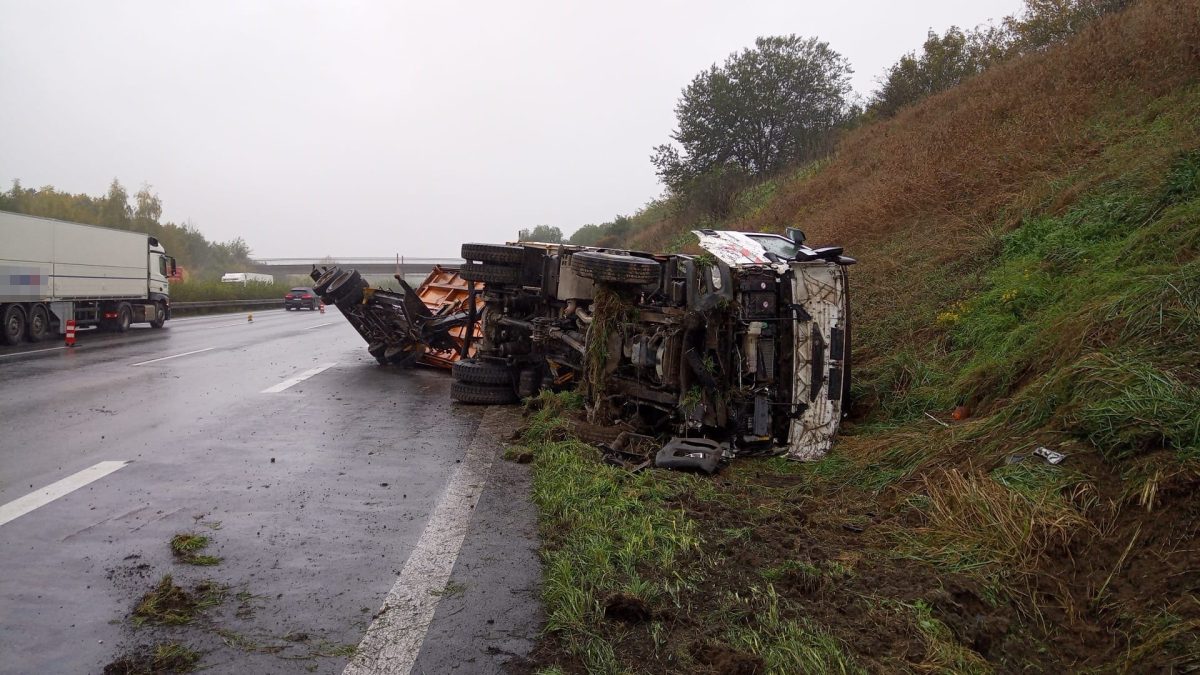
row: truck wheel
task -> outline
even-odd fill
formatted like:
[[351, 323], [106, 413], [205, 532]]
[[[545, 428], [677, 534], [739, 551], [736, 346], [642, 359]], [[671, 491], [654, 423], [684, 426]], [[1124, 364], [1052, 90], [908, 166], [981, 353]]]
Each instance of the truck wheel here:
[[453, 378], [458, 382], [497, 385], [511, 385], [513, 377], [510, 369], [506, 366], [487, 361], [476, 359], [464, 359], [453, 364], [452, 371]]
[[39, 304], [32, 307], [27, 321], [26, 336], [29, 342], [34, 343], [39, 342], [45, 338], [49, 330], [49, 317], [45, 306]]
[[487, 263], [477, 264], [468, 263], [463, 265], [460, 270], [461, 277], [468, 281], [481, 281], [486, 284], [509, 285], [519, 285], [521, 278], [521, 269], [517, 267], [512, 267]]
[[26, 331], [26, 316], [22, 306], [15, 304], [10, 304], [4, 307], [3, 318], [3, 333], [2, 337], [5, 344], [12, 345], [16, 345], [20, 343]]
[[464, 260], [505, 265], [522, 265], [524, 261], [524, 249], [519, 246], [514, 246], [480, 243], [464, 243], [461, 248], [461, 256]]
[[128, 330], [132, 322], [132, 309], [128, 303], [121, 303], [118, 308], [114, 329], [118, 332], [123, 333]]
[[362, 299], [362, 290], [365, 284], [357, 270], [349, 270], [341, 273], [327, 288], [328, 295], [335, 299], [335, 305], [344, 303], [348, 305], [358, 304]]
[[593, 251], [584, 251], [573, 254], [570, 261], [570, 266], [579, 276], [601, 282], [631, 284], [645, 284], [658, 282], [660, 274], [660, 264], [652, 259], [626, 255]]
[[314, 292], [318, 295], [325, 295], [329, 286], [341, 272], [339, 267], [335, 266], [329, 268], [318, 277], [313, 287]]
[[150, 322], [151, 328], [159, 329], [164, 326], [166, 318], [166, 310], [162, 302], [157, 302], [154, 306], [153, 318]]
[[465, 404], [490, 405], [513, 403], [517, 400], [516, 394], [511, 386], [505, 386], [487, 385], [455, 381], [451, 385], [451, 399]]

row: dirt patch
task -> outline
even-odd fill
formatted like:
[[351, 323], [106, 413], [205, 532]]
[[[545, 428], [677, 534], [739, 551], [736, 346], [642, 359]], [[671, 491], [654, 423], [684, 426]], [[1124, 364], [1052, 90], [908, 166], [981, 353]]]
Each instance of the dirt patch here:
[[213, 582], [202, 582], [189, 591], [175, 585], [171, 575], [164, 575], [154, 589], [142, 596], [132, 613], [134, 624], [180, 625], [190, 623], [203, 611], [220, 603], [226, 590]]
[[618, 593], [609, 596], [604, 603], [604, 615], [606, 619], [628, 623], [643, 623], [651, 619], [651, 611], [644, 601], [637, 597], [622, 593]]
[[717, 675], [758, 675], [765, 672], [765, 665], [761, 657], [730, 649], [726, 646], [714, 644], [702, 645], [696, 652], [696, 660], [701, 664], [706, 666]]

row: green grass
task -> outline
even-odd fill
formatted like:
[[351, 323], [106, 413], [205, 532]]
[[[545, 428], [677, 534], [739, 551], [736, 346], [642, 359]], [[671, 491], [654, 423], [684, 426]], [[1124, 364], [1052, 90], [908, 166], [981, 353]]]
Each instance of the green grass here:
[[198, 566], [214, 566], [223, 563], [222, 557], [196, 553], [208, 546], [210, 541], [207, 536], [190, 533], [178, 533], [171, 539], [170, 546], [177, 560], [186, 564]]
[[787, 674], [792, 673], [866, 673], [848, 653], [845, 645], [822, 628], [788, 607], [788, 602], [779, 596], [772, 585], [768, 584], [763, 588], [753, 588], [747, 596], [734, 595], [731, 599], [731, 610], [742, 619], [731, 623], [726, 637], [731, 647], [762, 657], [767, 673]]
[[132, 622], [138, 626], [148, 623], [162, 625], [181, 625], [189, 623], [205, 610], [218, 605], [223, 601], [226, 591], [224, 587], [212, 582], [201, 582], [189, 592], [175, 585], [171, 575], [164, 575], [153, 589], [142, 597], [132, 614]]
[[[662, 499], [674, 492], [673, 480], [663, 481], [659, 474], [648, 472], [633, 474], [599, 463], [596, 450], [574, 439], [554, 441], [551, 431], [559, 427], [563, 410], [578, 407], [578, 397], [543, 394], [541, 408], [532, 417], [522, 442], [534, 450], [534, 500], [541, 510], [541, 527], [545, 544], [542, 553], [545, 572], [543, 595], [547, 613], [546, 630], [557, 635], [568, 652], [578, 657], [590, 672], [618, 672], [618, 659], [604, 634], [603, 599], [615, 592], [629, 593], [653, 606], [668, 601], [696, 581], [683, 561], [695, 558], [700, 549], [700, 539], [693, 522], [679, 511], [662, 507]], [[643, 570], [655, 570], [663, 575], [645, 576]]]
[[993, 668], [977, 653], [958, 642], [945, 624], [933, 616], [931, 607], [923, 601], [918, 600], [910, 604], [899, 603], [900, 610], [909, 612], [926, 647], [925, 664], [927, 670], [940, 673], [970, 675], [985, 675], [993, 672]]

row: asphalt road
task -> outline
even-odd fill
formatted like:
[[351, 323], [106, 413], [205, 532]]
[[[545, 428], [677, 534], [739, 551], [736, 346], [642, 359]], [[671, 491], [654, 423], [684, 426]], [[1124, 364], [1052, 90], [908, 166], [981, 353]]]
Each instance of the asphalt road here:
[[[179, 641], [201, 651], [206, 673], [342, 672], [430, 523], [471, 446], [499, 457], [499, 438], [479, 438], [483, 410], [450, 404], [448, 375], [439, 371], [381, 368], [366, 354], [362, 340], [337, 313], [255, 311], [252, 324], [241, 314], [172, 320], [163, 331], [136, 327], [124, 336], [81, 332], [79, 346], [69, 351], [48, 343], [0, 351], [0, 673], [91, 673], [140, 646]], [[535, 513], [528, 502], [526, 468], [491, 459], [483, 468], [461, 552], [434, 556], [452, 572], [446, 587], [424, 592], [440, 598], [411, 672], [500, 672], [522, 661], [538, 628]], [[222, 602], [186, 626], [164, 628], [132, 625], [129, 612], [165, 573], [186, 589], [209, 579], [228, 589]], [[168, 544], [174, 534], [207, 534], [220, 565], [200, 568], [174, 560]], [[62, 480], [92, 481], [3, 523], [4, 511]]]

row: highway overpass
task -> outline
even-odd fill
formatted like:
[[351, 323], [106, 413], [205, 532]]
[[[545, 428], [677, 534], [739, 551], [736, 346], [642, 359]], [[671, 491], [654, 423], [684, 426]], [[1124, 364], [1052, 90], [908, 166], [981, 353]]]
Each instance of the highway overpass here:
[[406, 276], [428, 273], [436, 264], [445, 267], [458, 267], [464, 262], [461, 258], [407, 258], [349, 257], [333, 258], [326, 256], [318, 258], [260, 258], [252, 260], [252, 272], [270, 274], [278, 276], [308, 274], [314, 266], [335, 265], [357, 269], [362, 273], [372, 275], [401, 273]]

